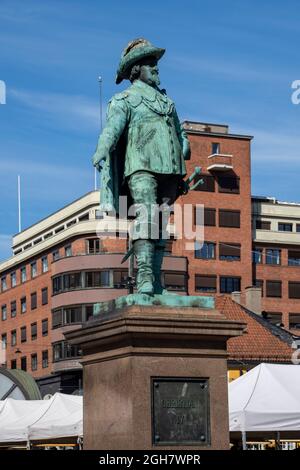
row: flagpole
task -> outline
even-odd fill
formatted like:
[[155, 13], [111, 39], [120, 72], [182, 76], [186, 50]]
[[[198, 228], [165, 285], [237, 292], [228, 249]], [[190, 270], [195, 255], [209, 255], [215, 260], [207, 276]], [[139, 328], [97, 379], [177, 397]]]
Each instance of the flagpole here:
[[20, 175], [18, 175], [18, 228], [19, 230], [17, 231], [21, 232], [21, 182]]
[[[99, 89], [99, 94], [100, 108], [99, 106], [100, 112], [100, 132], [102, 132], [103, 126], [102, 106], [102, 77], [100, 76], [98, 77]], [[94, 168], [94, 189], [96, 192], [97, 188], [97, 170], [98, 169]]]

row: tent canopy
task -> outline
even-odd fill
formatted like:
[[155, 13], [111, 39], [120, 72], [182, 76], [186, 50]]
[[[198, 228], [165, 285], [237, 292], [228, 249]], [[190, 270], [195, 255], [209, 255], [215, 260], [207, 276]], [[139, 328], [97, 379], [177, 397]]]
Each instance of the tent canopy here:
[[254, 431], [300, 431], [300, 367], [296, 365], [279, 365], [262, 363], [244, 375], [229, 384], [229, 411], [230, 431], [245, 431], [249, 432]]
[[17, 400], [8, 398], [0, 403], [0, 442], [21, 442], [31, 440], [42, 440], [65, 437], [78, 436], [82, 436], [83, 404], [81, 396], [76, 396], [57, 393], [49, 400]]

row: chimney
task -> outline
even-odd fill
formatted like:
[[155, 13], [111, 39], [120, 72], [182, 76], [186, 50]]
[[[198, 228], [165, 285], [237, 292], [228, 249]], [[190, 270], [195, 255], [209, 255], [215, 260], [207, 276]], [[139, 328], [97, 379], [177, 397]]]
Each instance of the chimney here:
[[241, 292], [237, 291], [235, 291], [231, 293], [231, 296], [232, 300], [239, 304], [241, 304]]
[[245, 304], [246, 308], [259, 315], [263, 314], [262, 313], [262, 307], [261, 303], [262, 295], [262, 290], [260, 287], [250, 286], [245, 289]]

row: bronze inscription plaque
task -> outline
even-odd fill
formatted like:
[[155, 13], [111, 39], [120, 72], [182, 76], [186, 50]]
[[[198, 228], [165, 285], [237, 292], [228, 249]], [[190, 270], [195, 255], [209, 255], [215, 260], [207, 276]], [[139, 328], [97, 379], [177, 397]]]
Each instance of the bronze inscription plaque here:
[[152, 378], [152, 399], [153, 443], [156, 445], [208, 445], [210, 441], [209, 410], [209, 392], [207, 379], [167, 378]]

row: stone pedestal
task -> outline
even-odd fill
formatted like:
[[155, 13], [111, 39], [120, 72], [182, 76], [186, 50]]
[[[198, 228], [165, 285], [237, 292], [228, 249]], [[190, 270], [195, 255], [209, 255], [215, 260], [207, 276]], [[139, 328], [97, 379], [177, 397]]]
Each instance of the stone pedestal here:
[[84, 449], [102, 450], [133, 449], [138, 450], [229, 449], [226, 343], [228, 338], [242, 334], [246, 324], [226, 320], [218, 311], [212, 308], [184, 307], [171, 307], [159, 305], [146, 306], [132, 305], [114, 311], [109, 315], [96, 317], [79, 330], [67, 333], [66, 338], [72, 344], [80, 344], [83, 352], [84, 408]]

